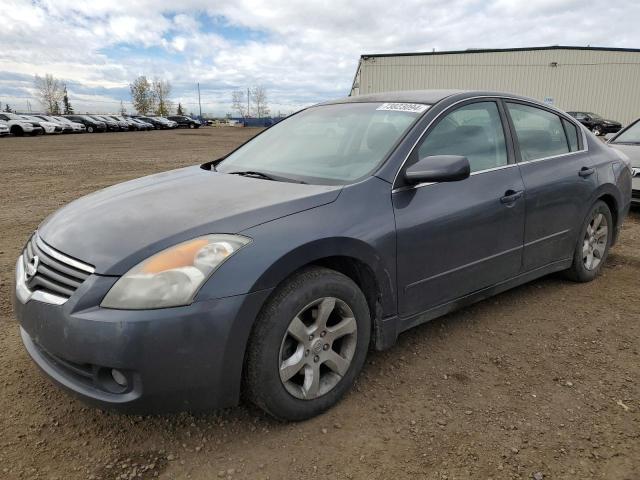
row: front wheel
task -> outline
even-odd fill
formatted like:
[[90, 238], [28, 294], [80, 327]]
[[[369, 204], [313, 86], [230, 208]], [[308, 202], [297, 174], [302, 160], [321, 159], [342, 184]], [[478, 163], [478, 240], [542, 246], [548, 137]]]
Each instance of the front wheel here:
[[608, 255], [611, 242], [611, 237], [614, 227], [611, 212], [609, 208], [605, 202], [599, 200], [594, 204], [586, 218], [580, 232], [574, 254], [573, 263], [570, 269], [566, 272], [568, 277], [572, 280], [579, 282], [587, 282], [593, 280], [601, 271]]
[[368, 305], [362, 292], [352, 280], [341, 273], [324, 268], [313, 267], [296, 274], [279, 288], [263, 309], [257, 320], [249, 342], [244, 380], [248, 399], [268, 413], [281, 420], [300, 421], [317, 415], [336, 404], [351, 387], [364, 363], [370, 339], [371, 321]]

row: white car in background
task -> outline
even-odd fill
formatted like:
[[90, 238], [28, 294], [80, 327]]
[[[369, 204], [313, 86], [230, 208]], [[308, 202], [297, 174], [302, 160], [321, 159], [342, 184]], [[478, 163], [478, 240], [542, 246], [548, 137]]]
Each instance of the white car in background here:
[[42, 128], [46, 134], [58, 134], [63, 132], [63, 128], [60, 124], [44, 120], [40, 118], [34, 116], [28, 115], [20, 115], [25, 120], [34, 123]]
[[8, 124], [5, 122], [1, 120], [0, 121], [0, 136], [5, 136], [10, 134], [10, 130]]
[[0, 119], [8, 124], [10, 131], [10, 133], [16, 136], [23, 136], [24, 134], [37, 135], [43, 133], [43, 128], [27, 120], [16, 114], [12, 113], [2, 112], [0, 115]]
[[73, 129], [73, 133], [84, 133], [86, 132], [86, 128], [83, 124], [76, 122], [74, 122], [64, 117], [58, 116], [54, 117], [49, 117], [51, 118], [63, 125], [67, 125], [71, 127]]

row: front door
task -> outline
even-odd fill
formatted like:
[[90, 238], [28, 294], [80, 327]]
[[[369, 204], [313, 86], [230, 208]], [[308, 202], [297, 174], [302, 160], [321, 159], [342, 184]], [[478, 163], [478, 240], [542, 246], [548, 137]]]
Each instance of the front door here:
[[396, 220], [399, 309], [401, 316], [409, 316], [452, 301], [465, 295], [495, 284], [517, 275], [521, 268], [525, 216], [524, 199], [524, 186], [518, 167], [514, 162], [512, 147], [505, 132], [506, 119], [499, 103], [493, 100], [483, 100], [464, 104], [443, 116], [428, 132], [411, 156], [405, 168], [418, 158], [435, 155], [463, 155], [469, 159], [472, 175], [463, 181], [437, 183], [396, 188], [392, 194]]

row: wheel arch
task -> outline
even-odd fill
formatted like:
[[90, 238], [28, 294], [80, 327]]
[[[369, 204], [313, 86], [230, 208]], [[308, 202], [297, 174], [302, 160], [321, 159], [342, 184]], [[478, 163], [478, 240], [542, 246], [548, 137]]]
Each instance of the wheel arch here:
[[596, 190], [592, 196], [591, 202], [587, 205], [589, 209], [596, 201], [603, 201], [608, 207], [611, 213], [613, 222], [613, 229], [611, 242], [612, 246], [616, 243], [620, 224], [624, 213], [621, 211], [622, 203], [619, 192], [616, 186], [612, 184], [603, 184]]
[[[382, 319], [396, 314], [395, 271], [386, 264], [372, 246], [360, 240], [349, 238], [334, 238], [314, 241], [294, 249], [273, 263], [261, 276], [254, 285], [253, 291], [279, 286], [298, 271], [311, 266], [318, 266], [328, 268], [340, 272], [352, 280], [361, 289], [367, 300], [371, 316], [373, 331], [377, 330], [380, 326]], [[373, 334], [371, 339], [375, 346], [377, 336]]]

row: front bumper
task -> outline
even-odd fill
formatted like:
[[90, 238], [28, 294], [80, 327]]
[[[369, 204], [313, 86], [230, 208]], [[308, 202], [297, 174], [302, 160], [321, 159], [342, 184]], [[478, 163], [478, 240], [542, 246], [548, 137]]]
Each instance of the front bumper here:
[[[151, 413], [181, 410], [196, 410], [227, 407], [238, 404], [245, 347], [253, 322], [270, 291], [266, 290], [250, 294], [199, 302], [183, 307], [135, 311], [106, 309], [96, 306], [118, 278], [91, 275], [65, 303], [57, 305], [29, 298], [24, 302], [24, 295], [20, 295], [20, 278], [16, 280], [15, 310], [25, 347], [36, 364], [55, 382], [93, 405], [130, 412]], [[116, 369], [126, 377], [128, 385], [124, 388], [113, 383], [112, 369]]]

